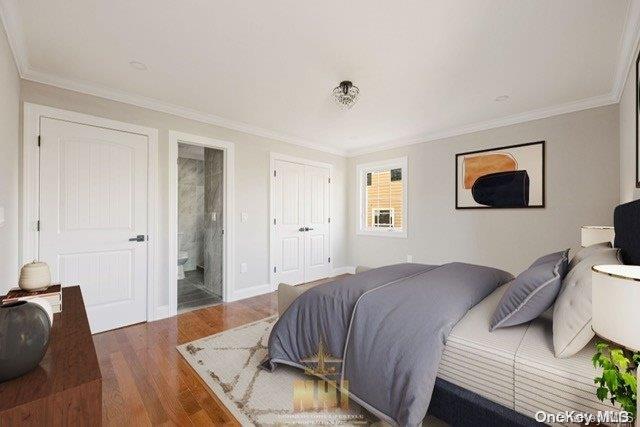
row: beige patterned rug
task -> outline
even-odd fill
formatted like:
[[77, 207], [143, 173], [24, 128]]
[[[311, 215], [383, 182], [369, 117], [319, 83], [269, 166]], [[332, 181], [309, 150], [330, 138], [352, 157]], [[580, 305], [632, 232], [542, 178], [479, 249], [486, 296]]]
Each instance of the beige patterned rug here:
[[303, 410], [299, 407], [294, 410], [294, 385], [297, 380], [309, 381], [316, 380], [299, 369], [281, 366], [272, 373], [259, 369], [258, 365], [264, 360], [270, 331], [278, 317], [274, 316], [179, 346], [178, 350], [214, 393], [242, 425], [360, 425], [372, 424], [375, 419], [354, 403], [349, 401], [348, 410], [339, 408]]

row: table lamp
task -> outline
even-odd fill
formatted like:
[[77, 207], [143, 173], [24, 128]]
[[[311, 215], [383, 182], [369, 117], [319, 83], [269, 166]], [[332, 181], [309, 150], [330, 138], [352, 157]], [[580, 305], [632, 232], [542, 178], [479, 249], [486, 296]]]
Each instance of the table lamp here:
[[581, 246], [586, 247], [594, 244], [606, 242], [611, 242], [613, 246], [613, 243], [615, 234], [614, 227], [608, 226], [581, 226]]
[[[640, 266], [632, 265], [597, 265], [592, 267], [592, 305], [593, 309], [592, 326], [595, 333], [600, 336], [632, 351], [640, 351]], [[637, 369], [637, 375], [640, 374], [640, 369]], [[637, 418], [635, 426], [639, 425]]]

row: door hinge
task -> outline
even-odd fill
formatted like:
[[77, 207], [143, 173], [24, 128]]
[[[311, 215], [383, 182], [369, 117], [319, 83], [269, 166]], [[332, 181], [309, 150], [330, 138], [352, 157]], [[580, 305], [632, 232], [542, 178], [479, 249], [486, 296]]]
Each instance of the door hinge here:
[[331, 262], [331, 258], [329, 256], [328, 260], [329, 264]]
[[38, 135], [37, 144], [39, 148], [41, 145], [41, 135]]
[[221, 234], [224, 235], [224, 230], [223, 228]]
[[276, 218], [273, 219], [273, 224], [276, 225]]
[[277, 171], [275, 170], [274, 169], [273, 173], [274, 179], [277, 175]]
[[331, 222], [331, 218], [329, 216], [328, 221], [329, 224]]
[[36, 225], [36, 231], [40, 231], [40, 220], [37, 220]]
[[328, 181], [329, 185], [331, 183], [331, 179], [329, 176]]
[[277, 271], [277, 267], [274, 266], [273, 268], [273, 272], [276, 273]]

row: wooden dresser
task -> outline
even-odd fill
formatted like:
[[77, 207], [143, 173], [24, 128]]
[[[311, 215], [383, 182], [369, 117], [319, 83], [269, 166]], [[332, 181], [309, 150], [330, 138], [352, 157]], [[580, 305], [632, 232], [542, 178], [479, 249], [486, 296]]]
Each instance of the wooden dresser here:
[[55, 315], [48, 350], [40, 364], [36, 369], [20, 377], [0, 384], [0, 426], [27, 425], [100, 425], [102, 421], [102, 378], [88, 322], [80, 288], [76, 287], [62, 288], [62, 312]]

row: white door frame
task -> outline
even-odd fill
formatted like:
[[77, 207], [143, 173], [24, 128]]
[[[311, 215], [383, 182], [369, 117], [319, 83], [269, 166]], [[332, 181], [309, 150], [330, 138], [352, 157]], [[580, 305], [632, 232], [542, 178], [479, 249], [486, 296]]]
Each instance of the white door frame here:
[[[329, 163], [314, 161], [303, 158], [296, 157], [275, 152], [270, 152], [270, 160], [269, 179], [270, 185], [269, 208], [270, 215], [268, 219], [270, 240], [269, 247], [269, 273], [271, 290], [277, 290], [276, 275], [274, 272], [274, 262], [276, 250], [276, 243], [274, 222], [275, 214], [275, 191], [274, 182], [275, 160], [281, 160], [304, 165], [320, 167], [329, 169], [329, 179], [333, 180], [333, 165]], [[332, 211], [332, 204], [333, 193], [331, 190], [332, 182], [330, 182], [329, 191], [330, 191], [329, 204], [329, 218], [332, 218], [329, 224], [329, 233], [330, 239], [329, 252], [329, 257], [332, 257], [333, 239], [333, 225], [334, 223]]]
[[180, 142], [191, 145], [197, 145], [205, 147], [219, 149], [224, 152], [223, 167], [223, 181], [224, 185], [223, 196], [223, 257], [224, 261], [223, 270], [223, 301], [231, 301], [235, 289], [234, 270], [235, 260], [234, 220], [235, 204], [234, 206], [235, 147], [233, 143], [225, 141], [180, 132], [171, 130], [169, 134], [169, 162], [168, 166], [169, 180], [169, 198], [168, 202], [169, 222], [168, 238], [169, 286], [169, 315], [174, 317], [177, 313], [177, 260], [178, 252], [177, 243], [178, 221], [178, 143]]
[[158, 201], [158, 130], [151, 128], [46, 106], [25, 102], [23, 113], [22, 211], [21, 262], [25, 263], [38, 258], [39, 254], [39, 236], [37, 228], [39, 217], [39, 186], [40, 164], [38, 144], [40, 131], [40, 118], [48, 118], [80, 124], [136, 134], [147, 137], [148, 143], [148, 187], [147, 200], [148, 232], [149, 238], [147, 242], [148, 253], [147, 272], [147, 307], [146, 320], [150, 321], [165, 317], [163, 310], [158, 304], [158, 296], [162, 291], [157, 273], [158, 227], [157, 221]]

